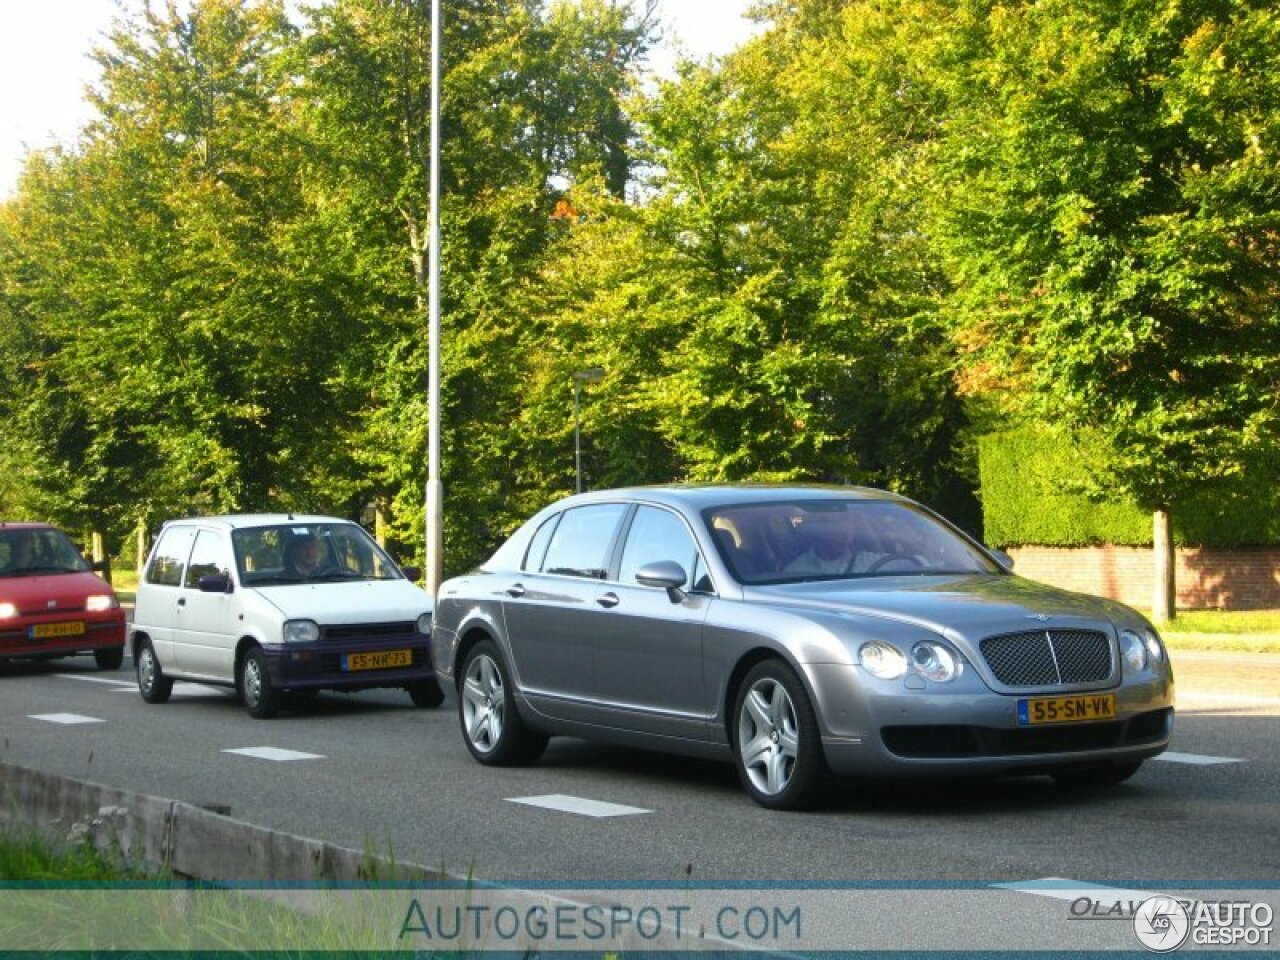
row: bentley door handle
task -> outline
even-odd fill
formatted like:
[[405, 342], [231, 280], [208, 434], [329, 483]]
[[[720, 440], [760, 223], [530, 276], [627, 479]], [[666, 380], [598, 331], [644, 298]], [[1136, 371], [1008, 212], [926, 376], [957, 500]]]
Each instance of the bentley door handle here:
[[506, 591], [507, 595], [514, 598], [519, 598], [525, 595], [527, 589], [521, 584], [517, 583], [507, 588]]
[[620, 601], [618, 596], [612, 592], [608, 592], [596, 597], [597, 604], [605, 608], [612, 608], [618, 605]]

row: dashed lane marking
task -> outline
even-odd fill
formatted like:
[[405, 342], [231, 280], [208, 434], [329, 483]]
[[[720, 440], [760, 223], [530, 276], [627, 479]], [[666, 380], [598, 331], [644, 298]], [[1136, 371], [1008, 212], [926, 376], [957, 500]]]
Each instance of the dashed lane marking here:
[[597, 818], [601, 818], [649, 813], [653, 810], [571, 796], [555, 794], [517, 798], [507, 798], [508, 802]]
[[60, 678], [79, 680], [89, 682], [132, 688], [136, 686], [136, 682], [131, 680], [129, 681], [118, 680], [109, 678], [72, 673], [59, 673], [53, 675]]
[[98, 718], [69, 713], [52, 713], [48, 714], [28, 715], [29, 718], [60, 725], [68, 725], [102, 723], [107, 721]]
[[1136, 890], [1055, 877], [1023, 881], [995, 883], [991, 887], [1061, 900], [1074, 901], [1083, 898], [1104, 902], [1126, 902], [1139, 903], [1157, 894], [1156, 892]]
[[1201, 766], [1240, 763], [1248, 762], [1244, 759], [1167, 751], [1152, 758], [1161, 761]]
[[323, 755], [266, 746], [256, 747], [227, 749], [221, 752], [278, 762], [285, 762], [312, 759], [323, 759]]

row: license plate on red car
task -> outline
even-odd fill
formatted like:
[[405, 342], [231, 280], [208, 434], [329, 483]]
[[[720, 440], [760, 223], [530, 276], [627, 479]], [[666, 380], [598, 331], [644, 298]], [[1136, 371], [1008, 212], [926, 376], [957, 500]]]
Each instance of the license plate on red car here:
[[343, 670], [352, 671], [387, 669], [412, 666], [412, 650], [398, 650], [348, 654], [343, 657]]
[[1112, 720], [1116, 717], [1116, 704], [1115, 695], [1111, 693], [1025, 699], [1018, 700], [1018, 725], [1025, 725]]
[[81, 621], [70, 621], [66, 622], [37, 624], [29, 627], [29, 638], [34, 639], [44, 639], [77, 636], [83, 635], [85, 631], [85, 623]]

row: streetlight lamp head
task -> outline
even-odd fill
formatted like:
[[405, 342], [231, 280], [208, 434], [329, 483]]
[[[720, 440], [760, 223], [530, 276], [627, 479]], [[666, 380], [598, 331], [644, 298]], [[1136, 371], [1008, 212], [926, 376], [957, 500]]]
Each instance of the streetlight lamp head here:
[[601, 381], [604, 377], [605, 373], [604, 369], [600, 367], [594, 367], [576, 371], [572, 375], [574, 380], [583, 383], [593, 383]]

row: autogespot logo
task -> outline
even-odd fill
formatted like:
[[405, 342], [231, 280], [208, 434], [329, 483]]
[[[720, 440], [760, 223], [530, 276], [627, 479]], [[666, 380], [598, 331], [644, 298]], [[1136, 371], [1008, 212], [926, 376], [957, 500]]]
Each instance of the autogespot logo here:
[[1190, 918], [1183, 904], [1177, 900], [1166, 896], [1155, 896], [1143, 901], [1133, 915], [1134, 931], [1142, 945], [1153, 952], [1164, 953], [1175, 950], [1186, 941], [1190, 928]]

